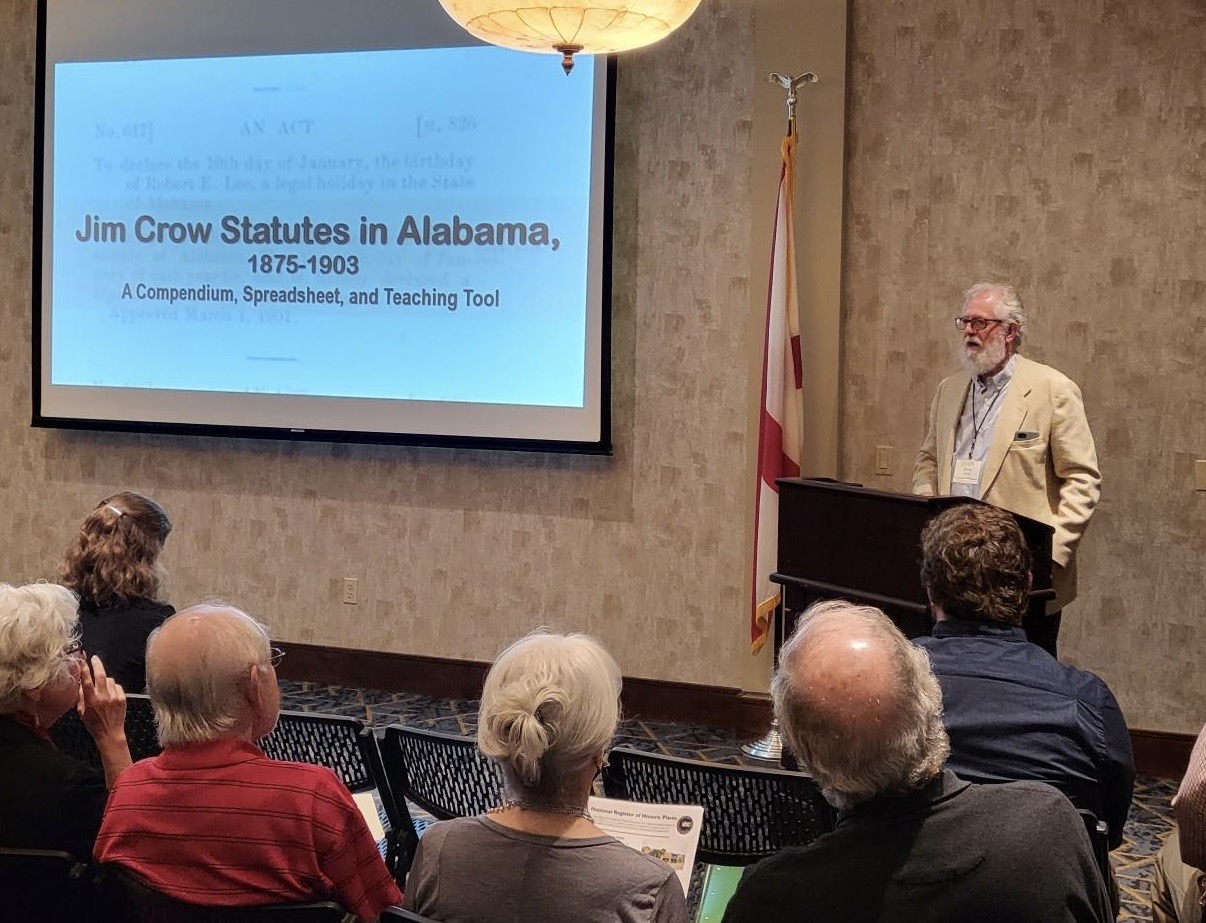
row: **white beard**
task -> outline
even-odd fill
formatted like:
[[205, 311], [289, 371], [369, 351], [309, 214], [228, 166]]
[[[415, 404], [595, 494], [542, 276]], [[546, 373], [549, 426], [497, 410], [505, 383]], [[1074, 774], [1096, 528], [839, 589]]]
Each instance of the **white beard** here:
[[976, 377], [987, 374], [1003, 364], [1006, 359], [1006, 348], [1003, 338], [997, 338], [985, 343], [977, 337], [982, 346], [976, 354], [968, 351], [966, 342], [960, 344], [959, 355], [960, 364], [969, 377]]

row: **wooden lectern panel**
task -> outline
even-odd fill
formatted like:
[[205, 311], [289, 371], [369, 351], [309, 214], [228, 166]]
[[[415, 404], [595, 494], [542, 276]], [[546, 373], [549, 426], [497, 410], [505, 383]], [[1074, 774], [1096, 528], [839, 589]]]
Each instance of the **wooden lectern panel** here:
[[[960, 497], [925, 497], [881, 491], [850, 484], [810, 479], [780, 479], [778, 570], [772, 579], [784, 587], [784, 608], [797, 613], [819, 599], [839, 598], [875, 605], [886, 611], [910, 638], [929, 633], [928, 599], [920, 579], [920, 534], [928, 519], [952, 505], [977, 501]], [[1053, 531], [1049, 526], [1015, 515], [1034, 557], [1031, 605], [1041, 607], [1052, 596], [1050, 551]], [[795, 619], [783, 619], [788, 633]]]

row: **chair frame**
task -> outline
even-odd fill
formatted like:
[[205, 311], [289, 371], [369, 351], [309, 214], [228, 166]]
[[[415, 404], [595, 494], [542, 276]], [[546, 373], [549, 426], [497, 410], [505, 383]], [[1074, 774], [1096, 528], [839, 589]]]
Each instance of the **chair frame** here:
[[404, 923], [439, 923], [433, 919], [399, 907], [390, 907], [383, 911], [380, 917], [379, 923], [388, 923], [388, 921], [404, 921]]
[[745, 866], [790, 846], [805, 845], [833, 828], [836, 814], [821, 794], [816, 782], [805, 774], [769, 768], [715, 764], [622, 747], [611, 750], [602, 780], [607, 797], [651, 803], [702, 805], [705, 809], [696, 861], [714, 865]]
[[1113, 879], [1109, 855], [1109, 828], [1107, 823], [1097, 817], [1095, 813], [1087, 809], [1078, 808], [1077, 812], [1081, 817], [1087, 831], [1095, 861], [1104, 881], [1111, 887]]
[[[401, 884], [404, 880], [418, 842], [415, 824], [405, 798], [396, 793], [384, 765], [378, 736], [372, 727], [366, 727], [360, 737], [363, 754], [377, 783], [377, 790], [389, 824], [389, 831], [386, 838], [386, 866]], [[401, 875], [397, 874], [400, 850], [408, 857]]]
[[[103, 898], [98, 886], [99, 874], [96, 867], [65, 851], [0, 847], [0, 881], [5, 884], [3, 909], [7, 920], [10, 914], [16, 914], [22, 919], [72, 919], [89, 908], [94, 918], [102, 922], [111, 918], [105, 907], [98, 913], [97, 901]], [[13, 893], [7, 886], [19, 881], [21, 885]], [[45, 888], [53, 888], [52, 893], [46, 893]]]
[[[504, 788], [501, 770], [479, 752], [472, 738], [421, 728], [392, 725], [386, 728], [379, 742], [385, 778], [396, 804], [404, 805], [408, 800], [440, 820], [483, 813], [501, 802]], [[403, 881], [411, 865], [418, 842], [418, 832], [411, 818], [410, 825], [403, 823], [392, 832], [389, 853], [396, 860], [392, 870], [398, 880]]]
[[179, 900], [156, 890], [128, 870], [117, 864], [107, 864], [102, 866], [108, 876], [119, 884], [124, 892], [129, 909], [140, 923], [340, 923], [349, 913], [336, 902], [324, 901], [242, 907], [201, 905]]

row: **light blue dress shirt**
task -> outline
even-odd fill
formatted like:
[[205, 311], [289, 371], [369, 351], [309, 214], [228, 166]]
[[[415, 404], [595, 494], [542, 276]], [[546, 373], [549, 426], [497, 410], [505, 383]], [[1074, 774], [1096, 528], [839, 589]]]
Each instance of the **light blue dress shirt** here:
[[1014, 354], [997, 374], [987, 377], [974, 377], [969, 383], [969, 390], [955, 432], [952, 463], [957, 464], [959, 460], [969, 458], [980, 463], [980, 479], [974, 484], [956, 482], [952, 479], [951, 494], [979, 499], [982, 493], [983, 463], [986, 457], [1000, 413], [1005, 392], [1012, 379], [1018, 359]]

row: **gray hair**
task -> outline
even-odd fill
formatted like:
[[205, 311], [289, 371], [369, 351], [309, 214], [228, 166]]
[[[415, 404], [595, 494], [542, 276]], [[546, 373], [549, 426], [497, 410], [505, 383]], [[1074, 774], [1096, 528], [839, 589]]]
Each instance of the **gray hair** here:
[[1020, 349], [1028, 329], [1028, 319], [1022, 302], [1015, 288], [1007, 284], [980, 282], [973, 285], [964, 293], [963, 300], [964, 308], [973, 298], [983, 295], [988, 295], [994, 300], [996, 317], [1015, 326], [1016, 330], [1014, 342], [1015, 350]]
[[[942, 696], [927, 655], [907, 640], [879, 609], [838, 600], [815, 604], [806, 611], [780, 654], [780, 665], [771, 683], [774, 706], [785, 740], [805, 770], [815, 777], [828, 801], [841, 809], [880, 795], [909, 793], [918, 790], [939, 773], [949, 754], [949, 740], [942, 722]], [[816, 691], [826, 680], [814, 661], [814, 653], [830, 638], [840, 635], [866, 638], [881, 645], [894, 673], [888, 680], [888, 691], [875, 705], [874, 716], [856, 714], [856, 707], [844, 708]]]
[[552, 799], [566, 792], [577, 773], [604, 753], [612, 741], [619, 719], [620, 671], [614, 659], [595, 639], [582, 634], [558, 635], [539, 630], [512, 643], [499, 655], [486, 676], [480, 703], [478, 749], [501, 765], [510, 790], [516, 794]]
[[20, 709], [24, 694], [57, 679], [70, 668], [63, 649], [77, 636], [78, 620], [78, 603], [76, 595], [67, 588], [53, 584], [41, 583], [18, 586], [2, 583], [0, 587], [0, 714], [11, 714]]
[[[147, 644], [147, 689], [156, 722], [159, 743], [163, 747], [216, 740], [235, 736], [244, 729], [249, 717], [244, 694], [249, 666], [269, 662], [270, 642], [267, 627], [238, 608], [218, 602], [208, 602], [185, 609], [170, 618], [150, 635]], [[226, 625], [196, 632], [185, 657], [166, 657], [156, 650], [165, 628], [176, 621], [225, 615]]]

